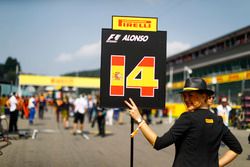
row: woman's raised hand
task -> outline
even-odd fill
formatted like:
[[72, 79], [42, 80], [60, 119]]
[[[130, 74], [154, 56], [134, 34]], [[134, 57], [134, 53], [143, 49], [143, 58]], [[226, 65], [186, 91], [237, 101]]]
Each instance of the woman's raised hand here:
[[129, 102], [126, 100], [124, 101], [125, 103], [129, 108], [129, 113], [132, 118], [137, 121], [140, 119], [141, 119], [141, 115], [136, 105], [132, 99], [130, 98], [129, 97]]

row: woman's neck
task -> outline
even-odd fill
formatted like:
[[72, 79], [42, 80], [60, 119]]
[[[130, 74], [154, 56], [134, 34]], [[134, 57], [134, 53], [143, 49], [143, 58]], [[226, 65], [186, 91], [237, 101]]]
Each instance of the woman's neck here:
[[199, 109], [208, 109], [210, 107], [206, 104], [204, 104], [200, 106]]

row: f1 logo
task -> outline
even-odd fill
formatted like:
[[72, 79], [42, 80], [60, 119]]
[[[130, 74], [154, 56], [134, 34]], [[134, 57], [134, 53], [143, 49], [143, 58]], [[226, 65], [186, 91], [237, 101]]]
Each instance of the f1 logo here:
[[108, 43], [117, 43], [119, 39], [121, 36], [120, 34], [111, 34], [107, 40], [105, 41]]

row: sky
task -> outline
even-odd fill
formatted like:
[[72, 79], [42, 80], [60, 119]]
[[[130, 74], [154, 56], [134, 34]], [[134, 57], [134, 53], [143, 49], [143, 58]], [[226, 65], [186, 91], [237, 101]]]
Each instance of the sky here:
[[101, 52], [101, 32], [102, 28], [111, 28], [112, 20], [113, 15], [127, 16], [158, 17], [158, 29], [162, 31], [167, 31], [167, 57], [209, 41], [239, 29], [250, 25], [250, 12], [249, 8], [250, 4], [250, 0], [0, 0], [0, 63], [4, 63], [8, 57], [16, 58], [21, 63], [22, 72], [43, 75], [48, 75], [55, 76], [71, 72], [87, 70], [92, 70], [100, 68]]

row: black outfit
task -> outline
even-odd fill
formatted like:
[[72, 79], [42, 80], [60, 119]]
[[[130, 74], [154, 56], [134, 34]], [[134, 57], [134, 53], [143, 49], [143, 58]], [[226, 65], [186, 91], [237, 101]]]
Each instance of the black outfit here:
[[105, 121], [106, 113], [105, 109], [98, 106], [96, 107], [97, 113], [97, 118], [98, 126], [99, 134], [97, 134], [103, 137], [105, 137]]
[[157, 137], [155, 143], [154, 148], [158, 150], [162, 149], [174, 143], [175, 143], [176, 151], [173, 167], [218, 167], [218, 151], [222, 140], [232, 151], [233, 151], [239, 154], [243, 151], [240, 144], [236, 138], [224, 124], [222, 118], [212, 113], [206, 109], [198, 109], [193, 112], [187, 112], [183, 113], [175, 123], [170, 129], [170, 130], [161, 137]]
[[64, 115], [68, 118], [69, 117], [69, 113], [71, 105], [69, 102], [63, 102], [62, 110], [65, 111], [66, 111], [66, 115]]
[[44, 117], [45, 108], [46, 104], [45, 100], [41, 101], [39, 101], [39, 119], [43, 119]]
[[82, 125], [84, 122], [85, 114], [80, 113], [77, 111], [74, 115], [74, 121], [72, 122], [76, 123], [80, 122]]
[[56, 119], [58, 124], [60, 121], [60, 114], [63, 108], [63, 101], [61, 104], [61, 100], [55, 100], [56, 108]]
[[18, 119], [18, 110], [14, 110], [16, 111], [11, 111], [10, 114], [9, 128], [9, 132], [13, 132], [13, 129], [15, 133], [16, 132], [18, 131], [17, 123]]

